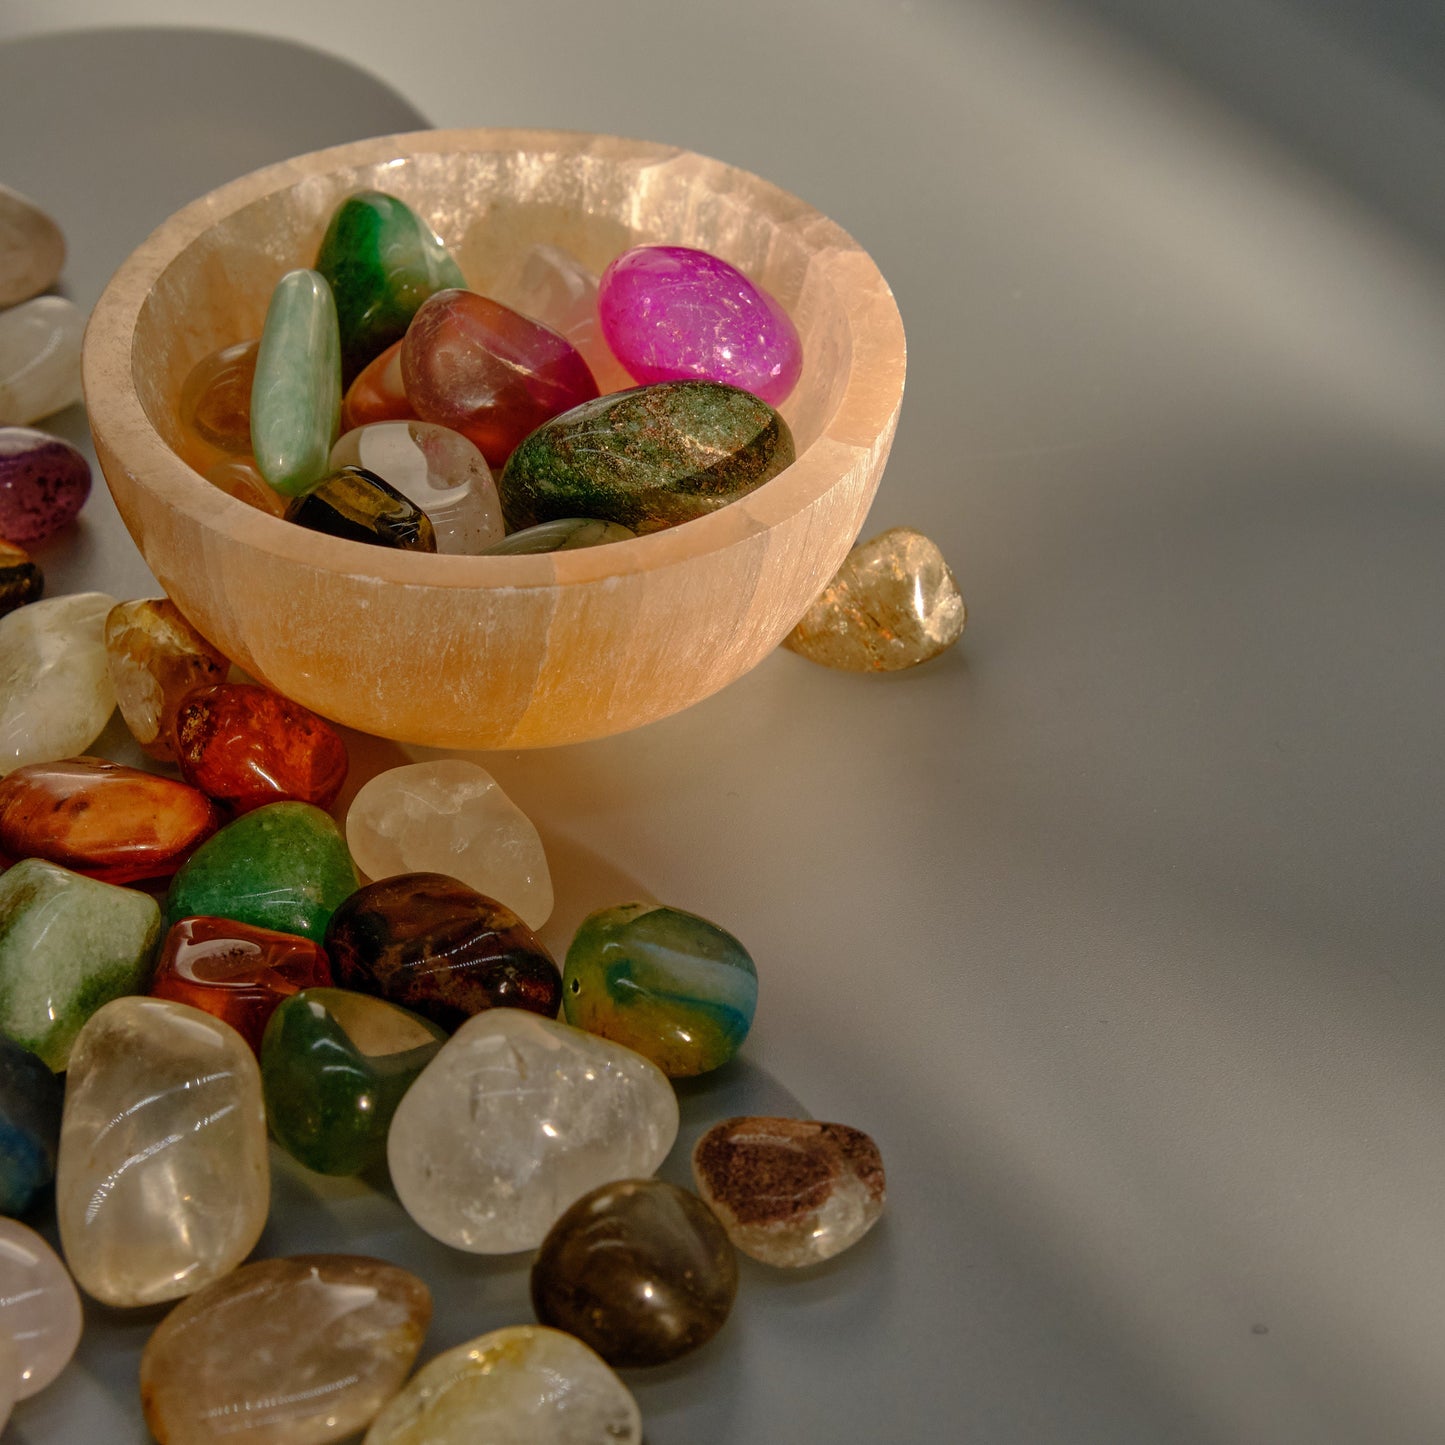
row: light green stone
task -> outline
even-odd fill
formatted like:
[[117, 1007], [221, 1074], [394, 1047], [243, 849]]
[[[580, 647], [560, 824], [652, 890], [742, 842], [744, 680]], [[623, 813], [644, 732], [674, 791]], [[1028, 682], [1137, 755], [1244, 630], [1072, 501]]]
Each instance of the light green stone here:
[[316, 271], [301, 269], [283, 275], [273, 292], [261, 337], [251, 398], [251, 440], [256, 463], [266, 480], [287, 497], [302, 495], [329, 473], [329, 451], [338, 434], [341, 398], [340, 340], [335, 302], [327, 281]]
[[65, 1070], [73, 1041], [88, 1018], [106, 1003], [120, 996], [145, 992], [160, 928], [160, 910], [151, 896], [87, 878], [51, 863], [28, 858], [0, 875], [0, 1031], [37, 1055], [55, 1072]]

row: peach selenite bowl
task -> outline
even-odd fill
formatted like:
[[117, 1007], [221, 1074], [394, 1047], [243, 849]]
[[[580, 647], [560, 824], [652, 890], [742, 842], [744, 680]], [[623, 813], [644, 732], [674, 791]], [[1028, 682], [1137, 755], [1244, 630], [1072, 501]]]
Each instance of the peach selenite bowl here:
[[[569, 743], [633, 728], [699, 702], [758, 663], [788, 631], [839, 566], [862, 526], [891, 445], [905, 381], [905, 337], [891, 291], [869, 256], [836, 224], [772, 184], [722, 163], [667, 146], [601, 136], [524, 130], [431, 131], [369, 140], [302, 156], [238, 179], [189, 205], [162, 225], [119, 269], [95, 308], [85, 340], [84, 389], [98, 458], [123, 520], [163, 588], [199, 629], [249, 674], [331, 719], [391, 739], [451, 748], [516, 748]], [[696, 521], [624, 543], [548, 555], [472, 557], [392, 551], [317, 534], [251, 508], [214, 487], [184, 461], [176, 401], [191, 366], [216, 348], [259, 335], [273, 283], [288, 269], [311, 264], [330, 213], [341, 197], [367, 187], [403, 198], [439, 231], [475, 290], [538, 240], [563, 247], [599, 273], [616, 253], [639, 242], [688, 244], [718, 253], [770, 289], [795, 318], [805, 349], [801, 383], [781, 409], [796, 434], [796, 463], [748, 497]]]

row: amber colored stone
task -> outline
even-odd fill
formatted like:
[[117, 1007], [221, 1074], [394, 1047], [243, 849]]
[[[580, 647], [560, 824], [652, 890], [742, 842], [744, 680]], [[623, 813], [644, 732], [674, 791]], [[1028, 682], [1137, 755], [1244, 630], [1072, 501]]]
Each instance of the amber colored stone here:
[[406, 395], [401, 366], [402, 341], [398, 340], [379, 354], [360, 372], [347, 390], [343, 402], [341, 432], [378, 422], [416, 419], [416, 414]]
[[164, 940], [149, 992], [151, 996], [186, 1003], [228, 1023], [239, 1032], [258, 1055], [268, 1019], [281, 1002], [304, 989], [331, 985], [331, 971], [324, 950], [313, 940], [223, 918], [202, 916], [183, 918], [171, 927]]
[[276, 492], [261, 474], [250, 454], [227, 457], [209, 467], [205, 473], [206, 480], [224, 492], [251, 507], [278, 517], [283, 516], [290, 500]]
[[42, 596], [44, 588], [43, 572], [22, 548], [0, 538], [0, 617], [27, 603], [37, 600]]
[[738, 1273], [735, 1255], [722, 1226], [699, 1199], [665, 1180], [645, 1179], [607, 1183], [582, 1196], [557, 1219], [539, 1248], [531, 1272], [531, 1295], [538, 1321], [578, 1337], [615, 1368], [660, 1365], [676, 1359], [708, 1342], [724, 1324], [737, 1293]]
[[178, 761], [185, 779], [210, 796], [228, 802], [239, 812], [284, 800], [295, 800], [326, 808], [335, 800], [348, 770], [348, 756], [344, 742], [332, 726], [299, 705], [259, 685], [220, 683], [194, 690], [182, 701], [173, 731]]
[[122, 717], [140, 746], [151, 756], [163, 761], [175, 760], [172, 732], [179, 703], [196, 687], [223, 681], [229, 671], [229, 661], [201, 636], [168, 598], [127, 600], [111, 608], [105, 620], [104, 635], [108, 669]]
[[207, 443], [229, 453], [245, 454], [250, 452], [250, 410], [259, 340], [250, 340], [223, 348], [207, 356], [195, 365], [183, 386], [180, 401], [181, 422]]
[[348, 465], [335, 470], [310, 492], [291, 503], [285, 514], [288, 520], [321, 533], [366, 544], [430, 553], [437, 552], [435, 532], [429, 517], [416, 504], [382, 478], [364, 468]]
[[561, 999], [561, 974], [546, 948], [514, 912], [453, 878], [434, 873], [411, 873], [389, 878], [360, 889], [337, 908], [326, 930], [325, 945], [338, 986], [373, 994], [410, 1009], [451, 1031], [490, 1007], [518, 1007], [555, 1019]]
[[183, 783], [96, 758], [81, 757], [20, 767], [0, 781], [0, 852], [12, 858], [41, 858], [92, 878], [116, 884], [169, 877], [220, 824], [216, 808], [203, 793]]
[[456, 429], [474, 441], [492, 467], [501, 467], [519, 442], [544, 422], [598, 395], [596, 383], [582, 356], [563, 335], [488, 298], [466, 291], [449, 289], [432, 296], [418, 310], [402, 344], [401, 362], [406, 394], [419, 418]]

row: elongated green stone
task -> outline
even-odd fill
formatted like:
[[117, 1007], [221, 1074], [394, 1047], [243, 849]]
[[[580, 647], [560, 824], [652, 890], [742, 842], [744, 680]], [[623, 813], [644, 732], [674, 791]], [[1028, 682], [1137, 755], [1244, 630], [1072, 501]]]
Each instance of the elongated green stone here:
[[304, 803], [287, 801], [260, 807], [223, 828], [200, 847], [174, 876], [166, 901], [167, 927], [186, 916], [214, 916], [320, 940], [334, 909], [360, 885], [354, 865], [334, 820], [319, 808]]
[[279, 1005], [267, 1025], [260, 1056], [268, 1120], [275, 1139], [305, 1167], [329, 1175], [351, 1175], [383, 1160], [391, 1118], [405, 1091], [446, 1041], [446, 1031], [406, 1010], [379, 999], [339, 989], [313, 988], [292, 996]]
[[735, 501], [782, 471], [794, 460], [794, 441], [786, 422], [769, 405], [748, 392], [713, 382], [683, 381], [638, 388], [589, 401], [539, 427], [514, 450], [498, 482], [508, 527], [514, 530], [565, 517], [588, 517], [618, 523], [641, 534], [680, 524]]
[[287, 496], [300, 496], [329, 472], [329, 454], [339, 428], [341, 395], [340, 346], [336, 308], [329, 285], [318, 272], [301, 269], [283, 275], [272, 295], [260, 342], [251, 397], [251, 444], [257, 467], [273, 488]]
[[403, 337], [416, 310], [436, 291], [466, 287], [466, 280], [438, 236], [403, 201], [381, 192], [366, 190], [345, 199], [334, 212], [318, 252], [315, 269], [329, 282], [335, 297], [339, 322], [344, 378], [347, 385], [378, 354]]
[[65, 1070], [73, 1042], [88, 1018], [111, 999], [145, 990], [160, 929], [160, 909], [148, 895], [81, 876], [57, 865], [27, 858], [0, 876], [0, 1032], [40, 1057], [53, 1071]]

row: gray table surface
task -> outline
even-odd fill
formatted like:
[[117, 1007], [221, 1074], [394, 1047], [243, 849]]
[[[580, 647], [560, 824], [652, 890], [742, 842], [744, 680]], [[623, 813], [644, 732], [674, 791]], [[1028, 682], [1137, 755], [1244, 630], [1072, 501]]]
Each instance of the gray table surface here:
[[[561, 947], [585, 910], [643, 891], [719, 920], [750, 945], [763, 979], [760, 1019], [740, 1065], [684, 1091], [685, 1139], [727, 1112], [800, 1109], [869, 1129], [890, 1166], [889, 1215], [856, 1251], [798, 1280], [748, 1267], [736, 1317], [708, 1350], [663, 1372], [630, 1374], [653, 1445], [711, 1442], [1016, 1442], [1324, 1445], [1445, 1439], [1445, 1320], [1441, 761], [1445, 266], [1397, 127], [1441, 121], [1431, 93], [1337, 30], [1273, 64], [1319, 107], [1374, 98], [1342, 153], [1184, 71], [1178, 57], [1118, 26], [1148, 7], [830, 0], [727, 4], [327, 5], [8, 0], [0, 20], [1, 179], [46, 203], [72, 239], [64, 289], [88, 306], [123, 255], [179, 203], [260, 163], [345, 138], [431, 123], [569, 126], [673, 141], [764, 173], [838, 219], [868, 247], [895, 288], [911, 344], [905, 413], [869, 531], [904, 522], [932, 534], [955, 565], [972, 613], [962, 647], [914, 674], [876, 679], [829, 673], [785, 652], [691, 712], [618, 739], [484, 760], [546, 838], [560, 899], [546, 938]], [[429, 1353], [527, 1315], [524, 1262], [463, 1259], [424, 1239], [382, 1192], [281, 1167], [263, 1252], [350, 1247], [412, 1264], [438, 1292]], [[7, 1440], [141, 1441], [134, 1359], [154, 1320], [93, 1309], [79, 1358], [53, 1388], [16, 1410]], [[144, 595], [154, 587], [102, 493], [74, 531], [41, 551], [53, 588]], [[320, 49], [228, 37], [78, 33], [117, 20], [243, 25]], [[406, 751], [352, 737], [357, 781]], [[1389, 153], [1373, 185], [1352, 180], [1372, 144]], [[78, 410], [54, 428], [83, 439]]]

